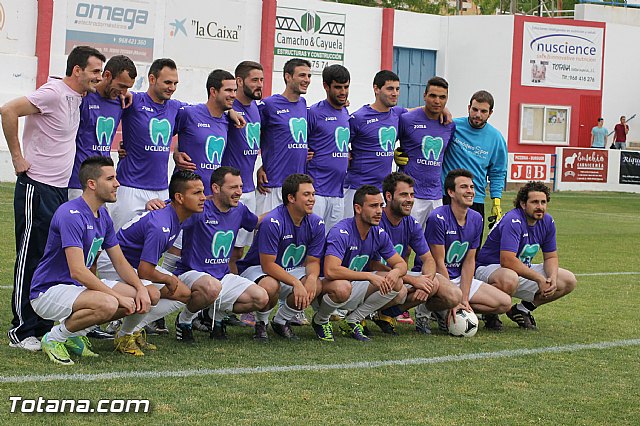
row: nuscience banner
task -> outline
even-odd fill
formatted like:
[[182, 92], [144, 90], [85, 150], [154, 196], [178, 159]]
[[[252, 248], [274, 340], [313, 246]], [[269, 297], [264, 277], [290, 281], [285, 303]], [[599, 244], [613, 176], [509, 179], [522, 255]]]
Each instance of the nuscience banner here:
[[594, 27], [559, 25], [535, 22], [524, 22], [521, 85], [529, 86], [563, 88], [587, 90], [600, 90], [602, 73], [604, 28]]

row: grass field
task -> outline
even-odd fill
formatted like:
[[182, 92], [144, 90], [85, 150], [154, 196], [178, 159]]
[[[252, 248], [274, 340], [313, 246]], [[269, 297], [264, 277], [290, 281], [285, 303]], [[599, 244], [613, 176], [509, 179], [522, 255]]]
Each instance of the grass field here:
[[[7, 347], [6, 332], [11, 319], [10, 305], [14, 246], [11, 184], [0, 185], [0, 233], [5, 236], [0, 247], [0, 322], [0, 424], [121, 424], [258, 424], [379, 425], [390, 424], [489, 425], [542, 424], [565, 425], [640, 425], [640, 336], [637, 303], [640, 299], [640, 255], [633, 249], [640, 233], [640, 195], [611, 193], [553, 193], [549, 210], [557, 224], [560, 265], [578, 274], [578, 288], [566, 298], [536, 310], [539, 332], [522, 331], [504, 316], [505, 331], [497, 334], [482, 330], [472, 339], [459, 339], [436, 333], [428, 337], [419, 336], [408, 326], [400, 326], [401, 336], [393, 338], [376, 332], [371, 342], [363, 344], [339, 336], [333, 345], [317, 341], [310, 327], [296, 329], [303, 341], [292, 343], [273, 338], [267, 346], [253, 343], [249, 328], [230, 328], [231, 341], [219, 343], [198, 332], [196, 345], [183, 347], [171, 336], [150, 338], [160, 347], [158, 351], [136, 359], [112, 352], [111, 342], [94, 342], [100, 358], [83, 359], [70, 368], [54, 365], [41, 353], [33, 354]], [[10, 414], [10, 395], [27, 399], [80, 398], [95, 402], [101, 399], [150, 399], [152, 410], [147, 414]], [[507, 193], [504, 204], [515, 195]]]

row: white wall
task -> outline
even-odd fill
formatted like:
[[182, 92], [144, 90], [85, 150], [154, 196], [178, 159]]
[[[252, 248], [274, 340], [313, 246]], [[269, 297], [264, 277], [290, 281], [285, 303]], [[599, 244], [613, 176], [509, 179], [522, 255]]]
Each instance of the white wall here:
[[443, 35], [441, 26], [446, 17], [402, 11], [396, 11], [394, 23], [394, 46], [401, 47], [430, 50], [439, 50], [440, 44], [440, 40]]
[[576, 4], [574, 11], [574, 19], [579, 20], [602, 22], [612, 23], [636, 26], [640, 26], [640, 9], [636, 8], [630, 8], [609, 6], [592, 4]]

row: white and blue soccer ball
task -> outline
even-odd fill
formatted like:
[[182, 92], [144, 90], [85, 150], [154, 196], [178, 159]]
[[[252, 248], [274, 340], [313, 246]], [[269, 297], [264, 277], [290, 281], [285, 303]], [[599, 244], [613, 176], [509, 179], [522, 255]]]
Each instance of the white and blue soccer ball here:
[[478, 329], [479, 321], [475, 313], [466, 311], [460, 308], [456, 313], [454, 323], [454, 316], [450, 317], [448, 323], [448, 330], [451, 335], [462, 337], [471, 337], [475, 335]]

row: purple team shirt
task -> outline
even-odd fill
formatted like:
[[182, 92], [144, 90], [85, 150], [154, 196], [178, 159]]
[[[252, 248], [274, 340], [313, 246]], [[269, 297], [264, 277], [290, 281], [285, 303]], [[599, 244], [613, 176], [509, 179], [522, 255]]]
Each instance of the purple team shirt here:
[[172, 246], [174, 241], [182, 228], [175, 210], [171, 205], [167, 205], [165, 208], [144, 213], [135, 217], [128, 222], [118, 231], [117, 236], [123, 252], [128, 261], [134, 268], [138, 268], [140, 261], [145, 261], [157, 266], [159, 260], [166, 251]]
[[186, 104], [176, 100], [167, 100], [162, 104], [155, 103], [146, 92], [132, 92], [133, 98], [132, 105], [123, 111], [122, 122], [123, 144], [127, 154], [118, 164], [117, 173], [119, 182], [124, 186], [153, 191], [159, 191], [168, 189], [168, 164], [170, 153], [171, 139], [174, 133], [176, 115], [181, 107]]
[[94, 216], [93, 212], [81, 196], [60, 206], [55, 213], [52, 219], [45, 249], [44, 254], [32, 278], [30, 293], [30, 300], [36, 299], [50, 288], [59, 284], [83, 286], [71, 277], [65, 251], [66, 247], [77, 247], [83, 250], [86, 268], [90, 268], [94, 263], [99, 250], [108, 249], [118, 244], [112, 221], [105, 207], [101, 207], [98, 212], [98, 217]]
[[187, 271], [194, 270], [207, 273], [219, 280], [229, 273], [229, 261], [239, 229], [242, 228], [249, 232], [253, 231], [259, 219], [242, 203], [226, 212], [222, 212], [217, 208], [212, 200], [206, 200], [203, 213], [196, 213], [183, 223], [183, 241], [181, 258], [174, 273], [179, 275]]
[[192, 105], [186, 105], [179, 109], [177, 115], [175, 123], [175, 129], [178, 134], [178, 151], [187, 153], [196, 167], [195, 173], [202, 177], [205, 189], [205, 195], [211, 195], [210, 179], [213, 171], [221, 166], [223, 155], [227, 145], [227, 136], [229, 121], [225, 113], [220, 118], [212, 116], [206, 104]]
[[314, 179], [314, 186], [317, 195], [328, 197], [343, 197], [343, 186], [349, 161], [348, 156], [348, 147], [350, 136], [349, 114], [346, 108], [335, 109], [326, 99], [311, 106], [308, 111], [308, 145], [310, 150], [314, 152], [314, 157], [306, 164], [306, 173]]
[[78, 176], [80, 167], [83, 161], [89, 157], [97, 155], [110, 156], [110, 149], [122, 116], [122, 108], [119, 100], [114, 100], [102, 97], [98, 92], [93, 93], [88, 93], [83, 99], [80, 108], [80, 123], [76, 137], [76, 151], [72, 173], [68, 186], [70, 188], [81, 189], [81, 185]]
[[492, 264], [500, 264], [500, 251], [509, 251], [515, 253], [524, 264], [530, 267], [533, 259], [540, 249], [544, 254], [557, 251], [556, 242], [556, 233], [555, 222], [549, 214], [545, 214], [542, 220], [537, 221], [534, 226], [528, 226], [524, 210], [518, 207], [508, 212], [496, 225], [489, 234], [477, 258], [477, 266], [484, 266]]
[[403, 172], [409, 175], [415, 179], [414, 189], [416, 198], [428, 200], [439, 200], [443, 198], [442, 185], [442, 163], [445, 151], [454, 134], [455, 128], [454, 124], [443, 125], [437, 120], [428, 119], [422, 107], [408, 112], [400, 117], [399, 124], [399, 134], [400, 146], [409, 158], [407, 165], [403, 167]]
[[350, 117], [350, 127], [351, 159], [345, 181], [345, 188], [356, 189], [365, 184], [373, 185], [381, 189], [382, 181], [391, 171], [395, 146], [398, 134], [399, 117], [408, 110], [401, 107], [393, 107], [387, 112], [378, 112], [366, 104]]
[[327, 236], [324, 256], [334, 256], [342, 260], [341, 265], [351, 270], [358, 271], [369, 271], [370, 261], [378, 256], [380, 256], [386, 260], [390, 259], [396, 252], [388, 234], [382, 227], [374, 226], [370, 228], [365, 240], [362, 240], [356, 225], [355, 218], [348, 218], [342, 220], [332, 227]]
[[480, 246], [480, 240], [483, 227], [483, 220], [481, 214], [469, 208], [467, 212], [466, 222], [464, 226], [459, 225], [452, 210], [450, 205], [445, 205], [437, 208], [432, 211], [427, 220], [425, 233], [427, 241], [431, 245], [442, 245], [445, 249], [445, 264], [447, 268], [450, 279], [455, 279], [461, 275], [462, 267], [464, 261], [469, 250], [476, 249]]
[[243, 193], [253, 192], [255, 188], [254, 178], [253, 178], [256, 159], [260, 150], [261, 130], [260, 113], [254, 100], [248, 105], [244, 105], [236, 99], [233, 104], [233, 110], [244, 118], [248, 125], [241, 129], [237, 129], [233, 123], [229, 122], [228, 133], [228, 142], [223, 156], [222, 163], [223, 166], [231, 166], [240, 170], [243, 184]]
[[259, 254], [276, 255], [276, 263], [287, 271], [303, 266], [308, 255], [321, 259], [325, 237], [324, 221], [318, 215], [312, 214], [306, 216], [302, 221], [299, 227], [295, 226], [285, 205], [280, 205], [266, 215], [263, 219], [258, 229], [252, 244], [244, 259], [237, 262], [238, 270], [241, 273], [250, 266], [260, 265]]
[[301, 97], [298, 102], [291, 102], [279, 93], [257, 103], [260, 112], [261, 122], [261, 150], [264, 169], [268, 179], [267, 187], [281, 187], [285, 177], [295, 173], [304, 173], [308, 149], [307, 142], [307, 108], [305, 99]]
[[[381, 222], [379, 226], [385, 230], [389, 236], [396, 252], [404, 259], [407, 260], [411, 249], [416, 253], [416, 259], [428, 252], [429, 248], [426, 241], [420, 225], [412, 216], [407, 216], [403, 217], [397, 226], [393, 226], [389, 220], [385, 212], [383, 210]], [[377, 260], [381, 256], [377, 256]]]

